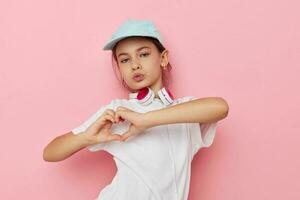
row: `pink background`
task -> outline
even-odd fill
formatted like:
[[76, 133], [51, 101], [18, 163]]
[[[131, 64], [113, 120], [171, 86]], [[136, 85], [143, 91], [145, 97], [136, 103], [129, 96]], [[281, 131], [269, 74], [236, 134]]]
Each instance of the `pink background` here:
[[230, 106], [229, 116], [220, 122], [213, 145], [209, 148], [200, 150], [193, 161], [192, 176], [189, 200], [248, 200], [284, 199], [293, 200], [300, 199], [300, 163], [299, 159], [300, 147], [300, 128], [299, 124], [300, 98], [299, 90], [300, 44], [299, 1], [257, 0], [240, 1], [236, 0], [222, 1], [135, 1], [70, 1], [9, 0], [0, 2], [0, 88], [1, 160], [0, 181], [1, 199], [43, 199], [56, 200], [71, 199], [75, 200], [94, 199], [103, 187], [109, 183], [114, 175], [116, 168], [110, 154], [103, 152], [90, 153], [86, 149], [61, 162], [51, 163], [42, 160], [42, 149], [55, 137], [69, 131], [95, 112], [97, 108], [115, 98], [126, 98], [127, 94], [116, 79], [111, 67], [110, 52], [101, 51], [101, 48], [121, 22], [128, 18], [150, 19], [154, 21], [165, 39], [165, 43], [170, 52], [170, 61], [173, 66], [174, 81], [171, 88], [176, 97], [187, 95], [193, 95], [197, 97], [220, 96], [226, 99]]

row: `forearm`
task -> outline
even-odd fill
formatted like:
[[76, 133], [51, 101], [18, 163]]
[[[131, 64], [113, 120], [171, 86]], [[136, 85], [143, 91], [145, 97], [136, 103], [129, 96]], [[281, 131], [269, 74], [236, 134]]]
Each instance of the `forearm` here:
[[83, 133], [76, 134], [76, 135], [71, 132], [68, 133], [57, 137], [48, 144], [45, 148], [43, 153], [43, 157], [45, 161], [54, 162], [63, 160], [69, 157], [78, 151], [86, 147], [90, 144], [89, 142]]
[[159, 110], [149, 111], [151, 112], [146, 113], [146, 119], [149, 127], [151, 127], [165, 124], [180, 123], [207, 123], [217, 121], [221, 119], [226, 117], [228, 112], [228, 105], [224, 99], [216, 97], [208, 97], [206, 98], [197, 99], [167, 107]]

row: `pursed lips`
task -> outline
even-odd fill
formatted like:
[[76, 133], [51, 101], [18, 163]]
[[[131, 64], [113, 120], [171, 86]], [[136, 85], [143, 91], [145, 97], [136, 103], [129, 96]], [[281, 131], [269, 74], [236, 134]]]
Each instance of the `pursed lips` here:
[[144, 77], [144, 75], [140, 73], [136, 73], [133, 75], [133, 79], [137, 81], [139, 81], [143, 79]]

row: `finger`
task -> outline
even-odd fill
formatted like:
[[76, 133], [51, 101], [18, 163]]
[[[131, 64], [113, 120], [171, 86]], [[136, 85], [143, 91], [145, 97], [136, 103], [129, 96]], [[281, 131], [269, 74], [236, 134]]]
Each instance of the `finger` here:
[[122, 136], [119, 134], [112, 134], [108, 136], [108, 141], [117, 140], [122, 141]]
[[119, 110], [115, 112], [115, 116], [114, 117], [117, 123], [121, 121], [124, 121], [124, 118], [121, 116], [123, 111]]
[[109, 129], [112, 123], [108, 123], [104, 122], [108, 120], [104, 119], [102, 118], [104, 117], [101, 117], [88, 127], [88, 128], [92, 133], [96, 133], [103, 129]]
[[105, 114], [103, 115], [95, 121], [97, 122], [95, 123], [102, 123], [102, 124], [106, 122], [104, 121], [109, 121], [113, 122], [114, 120], [114, 119], [111, 115], [107, 114]]
[[122, 140], [125, 141], [131, 136], [132, 136], [132, 133], [128, 131], [126, 132], [122, 135]]
[[112, 122], [113, 124], [115, 121], [114, 117], [108, 114], [107, 113], [104, 117], [104, 120], [107, 120]]
[[111, 109], [106, 109], [102, 115], [102, 119], [103, 118], [107, 115], [112, 117], [113, 121], [112, 119], [113, 124], [115, 122], [114, 118], [115, 114], [113, 110]]
[[106, 109], [105, 112], [106, 113], [114, 114], [115, 111], [112, 109]]
[[105, 112], [105, 114], [107, 114], [113, 117], [114, 119], [115, 117], [115, 111], [111, 109], [107, 109]]

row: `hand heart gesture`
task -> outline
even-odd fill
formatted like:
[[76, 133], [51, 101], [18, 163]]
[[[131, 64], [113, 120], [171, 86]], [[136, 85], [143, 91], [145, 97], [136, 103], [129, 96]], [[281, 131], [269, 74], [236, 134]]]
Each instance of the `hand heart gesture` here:
[[129, 128], [126, 132], [122, 134], [122, 140], [125, 141], [126, 141], [128, 137], [135, 136], [143, 132], [148, 128], [149, 128], [148, 124], [145, 122], [148, 122], [146, 118], [146, 114], [144, 113], [140, 113], [136, 112], [124, 107], [120, 106], [116, 109], [116, 113], [115, 118], [116, 119], [118, 123], [120, 118], [126, 120], [130, 122], [130, 124]]
[[115, 118], [115, 114], [114, 110], [110, 109], [108, 109], [103, 112], [103, 114], [84, 132], [91, 143], [91, 144], [95, 144], [100, 143], [107, 142], [111, 141], [116, 140], [122, 141], [122, 136], [119, 134], [115, 134], [111, 132], [112, 123], [114, 123], [116, 122]]
[[[127, 108], [120, 106], [115, 111], [111, 109], [105, 110], [103, 114], [87, 129], [85, 134], [88, 137], [92, 144], [107, 142], [115, 140], [120, 141], [125, 141], [131, 136], [137, 135], [141, 133], [148, 128], [147, 124], [146, 116], [144, 113], [135, 112]], [[112, 133], [111, 131], [112, 123], [118, 123], [125, 120], [130, 122], [129, 129], [125, 133], [121, 134]]]

